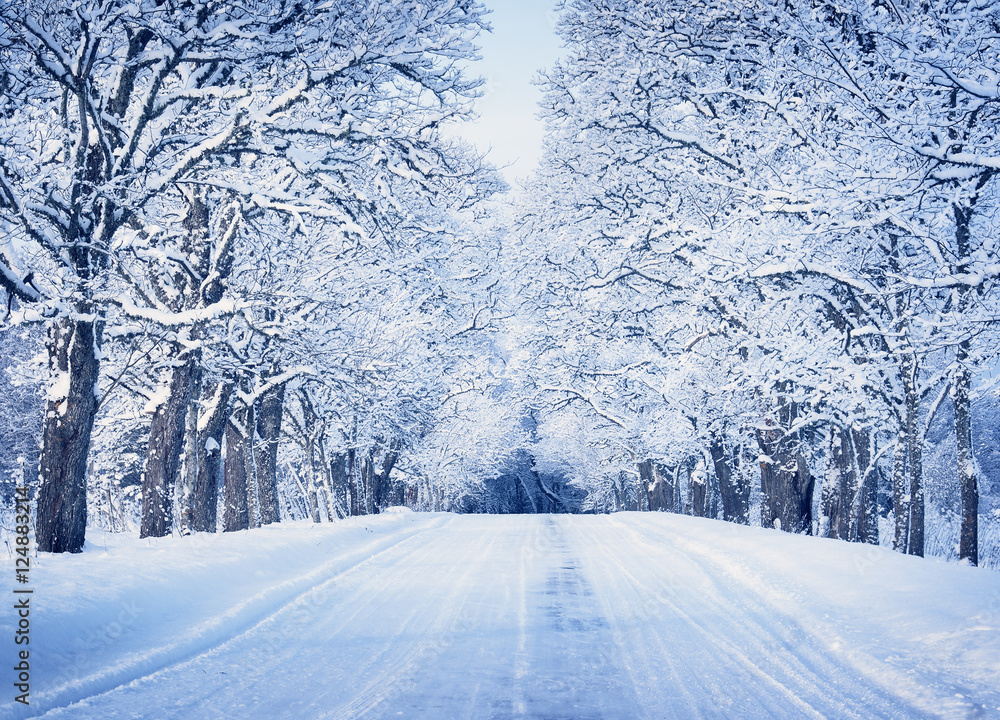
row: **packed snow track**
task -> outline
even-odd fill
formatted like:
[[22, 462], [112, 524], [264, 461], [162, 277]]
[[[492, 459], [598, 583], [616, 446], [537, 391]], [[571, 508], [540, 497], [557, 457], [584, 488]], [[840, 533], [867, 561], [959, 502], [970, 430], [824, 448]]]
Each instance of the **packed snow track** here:
[[608, 516], [465, 516], [403, 513], [316, 527], [294, 524], [218, 537], [115, 540], [74, 557], [39, 557], [31, 710], [3, 698], [0, 717], [205, 719], [524, 718], [580, 720], [651, 718], [1000, 718], [1000, 576], [990, 571], [900, 556], [885, 550], [671, 515], [626, 513]]

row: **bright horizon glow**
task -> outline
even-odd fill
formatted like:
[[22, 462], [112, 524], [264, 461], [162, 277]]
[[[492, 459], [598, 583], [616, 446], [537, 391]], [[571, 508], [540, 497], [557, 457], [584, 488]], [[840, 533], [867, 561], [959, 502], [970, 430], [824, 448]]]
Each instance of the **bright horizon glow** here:
[[485, 80], [482, 97], [476, 104], [479, 120], [453, 125], [448, 132], [472, 142], [481, 152], [488, 152], [488, 160], [500, 168], [508, 181], [513, 185], [517, 179], [526, 178], [536, 169], [542, 150], [543, 126], [536, 116], [542, 92], [531, 83], [540, 70], [549, 67], [561, 56], [560, 41], [553, 30], [557, 16], [555, 10], [556, 0], [484, 0], [484, 4], [493, 12], [487, 17], [494, 31], [480, 35], [482, 61], [469, 66], [469, 74], [482, 76]]

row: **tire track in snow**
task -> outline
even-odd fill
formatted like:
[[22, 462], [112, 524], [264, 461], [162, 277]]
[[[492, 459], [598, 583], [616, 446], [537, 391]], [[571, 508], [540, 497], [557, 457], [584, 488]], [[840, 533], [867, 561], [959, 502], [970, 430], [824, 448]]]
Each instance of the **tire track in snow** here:
[[[603, 577], [603, 598], [623, 648], [631, 650], [633, 674], [644, 708], [661, 708], [651, 717], [664, 717], [665, 706], [676, 718], [701, 717], [768, 718], [772, 717], [903, 718], [927, 717], [882, 688], [865, 681], [853, 667], [823, 650], [821, 640], [803, 629], [797, 621], [738, 585], [728, 586], [702, 566], [703, 557], [693, 556], [672, 543], [652, 545], [621, 519], [612, 517], [586, 532], [583, 525], [576, 526], [593, 550], [587, 555], [592, 573]], [[664, 686], [657, 670], [664, 658], [670, 663], [673, 686]], [[685, 709], [672, 706], [668, 693], [685, 698]], [[608, 581], [617, 574], [618, 582]]]
[[[659, 680], [663, 680], [662, 668], [666, 668], [668, 677], [676, 694], [667, 702], [661, 697], [655, 699], [660, 715], [677, 717], [696, 717], [697, 704], [693, 694], [681, 674], [673, 652], [656, 638], [660, 663], [656, 663], [644, 653], [635, 658], [636, 649], [643, 646], [642, 627], [635, 623], [623, 622], [624, 618], [635, 613], [635, 608], [629, 608], [603, 590], [599, 590], [598, 595], [618, 647], [623, 656], [623, 664], [630, 676], [644, 716], [648, 716], [650, 703], [654, 701], [647, 689], [649, 678], [656, 676]], [[597, 538], [590, 532], [581, 533], [581, 528], [577, 526], [575, 535], [586, 538], [585, 545], [591, 548], [585, 561], [585, 569], [593, 578], [602, 577], [605, 581], [616, 573], [624, 573], [632, 592], [646, 597], [646, 603], [654, 590], [657, 598], [663, 597], [665, 587], [650, 586], [639, 582], [622, 565], [619, 559], [613, 557], [604, 537]], [[683, 711], [677, 707], [678, 700], [682, 705]]]
[[406, 538], [386, 537], [382, 551], [327, 578], [315, 577], [286, 603], [255, 623], [188, 658], [51, 713], [51, 718], [100, 718], [107, 720], [154, 716], [159, 720], [231, 720], [236, 717], [341, 720], [412, 717], [434, 720], [508, 720], [513, 718], [612, 720], [727, 717], [745, 719], [781, 717], [868, 718], [914, 718], [922, 715], [882, 686], [864, 677], [809, 624], [807, 632], [797, 605], [780, 607], [787, 588], [776, 594], [760, 586], [760, 578], [727, 571], [731, 557], [714, 562], [710, 546], [683, 537], [683, 528], [660, 517], [614, 516], [503, 517], [455, 516], [423, 523]]
[[[449, 542], [464, 547], [462, 559], [454, 559], [459, 568], [438, 580], [454, 590], [451, 605], [441, 596], [432, 608], [421, 604], [421, 614], [441, 613], [429, 631], [431, 641], [426, 655], [420, 646], [413, 648], [414, 665], [403, 668], [403, 683], [388, 673], [375, 682], [392, 686], [356, 715], [347, 714], [343, 717], [415, 717], [440, 719], [495, 720], [530, 717], [592, 719], [610, 717], [587, 705], [584, 709], [554, 698], [551, 693], [580, 680], [572, 652], [561, 657], [551, 649], [592, 644], [581, 640], [587, 629], [577, 629], [575, 635], [559, 625], [564, 621], [575, 622], [581, 615], [573, 609], [574, 583], [565, 583], [565, 560], [552, 543], [561, 542], [558, 529], [546, 530], [545, 518], [481, 518], [461, 517]], [[569, 667], [554, 663], [552, 659], [569, 660]], [[627, 712], [612, 717], [633, 717]], [[586, 699], [586, 692], [579, 692], [579, 699]]]
[[[559, 524], [547, 517], [514, 518], [462, 517], [436, 537], [424, 537], [428, 547], [409, 561], [412, 570], [396, 577], [399, 587], [410, 587], [437, 547], [443, 555], [447, 544], [461, 546], [462, 555], [452, 555], [453, 568], [436, 576], [436, 585], [444, 589], [427, 602], [422, 590], [411, 593], [415, 604], [410, 622], [385, 630], [393, 648], [389, 655], [372, 657], [371, 668], [343, 675], [357, 688], [350, 699], [338, 701], [336, 709], [316, 716], [335, 718], [416, 716], [435, 719], [502, 720], [509, 718], [571, 718], [575, 720], [632, 719], [639, 712], [630, 684], [606, 650], [612, 646], [609, 631], [575, 555]], [[356, 622], [372, 625], [370, 612]]]
[[[801, 699], [797, 691], [780, 680], [772, 673], [764, 672], [748, 654], [745, 648], [728, 641], [716, 625], [711, 632], [670, 595], [660, 595], [658, 600], [664, 610], [682, 620], [685, 627], [699, 637], [692, 643], [699, 654], [703, 648], [714, 649], [713, 655], [741, 665], [748, 677], [776, 690], [787, 705], [779, 711], [773, 703], [761, 704], [754, 715], [768, 717], [777, 712], [782, 716], [796, 711], [803, 716], [820, 719], [827, 717]], [[677, 713], [677, 717], [698, 717], [702, 711], [696, 698], [702, 698], [699, 704], [704, 705], [704, 697], [718, 697], [723, 688], [721, 683], [706, 684], [721, 677], [717, 669], [713, 676], [699, 678], [702, 689], [710, 691], [697, 693], [691, 691], [691, 677], [683, 678], [676, 668], [691, 666], [695, 658], [690, 655], [670, 658], [679, 682], [689, 702], [689, 712]], [[661, 656], [677, 656], [676, 645], [668, 645], [668, 637], [656, 632], [654, 624], [650, 623], [646, 633], [658, 646]], [[700, 595], [700, 610], [711, 609], [713, 615], [724, 617], [732, 614], [713, 599], [714, 592]], [[731, 704], [736, 706], [739, 717], [749, 717], [755, 704], [760, 702], [760, 697], [746, 695]], [[621, 567], [623, 573], [638, 596], [648, 595], [648, 585], [639, 579], [625, 567]], [[767, 658], [773, 663], [777, 662], [786, 676], [795, 677], [796, 670], [780, 656]], [[767, 632], [752, 638], [758, 643], [757, 647], [765, 647], [775, 637]], [[648, 546], [629, 529], [624, 527], [626, 536], [642, 545]], [[712, 591], [719, 591], [713, 578], [707, 576], [703, 579], [712, 585]], [[732, 668], [725, 676], [737, 675], [738, 669]], [[633, 646], [640, 646], [643, 640], [639, 637]], [[755, 629], [752, 624], [741, 629]], [[611, 553], [607, 553], [604, 558], [612, 558]], [[855, 714], [842, 717], [857, 717]]]
[[[428, 684], [423, 665], [449, 650], [450, 639], [464, 631], [463, 609], [473, 597], [484, 563], [494, 556], [495, 537], [461, 525], [461, 519], [451, 516], [442, 532], [421, 533], [339, 576], [317, 586], [245, 632], [186, 661], [89, 700], [85, 715], [56, 712], [51, 717], [133, 718], [132, 708], [154, 703], [158, 719], [232, 720], [237, 717], [300, 718], [350, 718], [395, 716], [394, 709], [411, 698], [406, 696]], [[244, 661], [275, 631], [283, 634], [254, 663]], [[455, 715], [448, 711], [438, 717], [448, 720]], [[206, 677], [219, 679], [217, 689]]]
[[334, 582], [418, 536], [438, 528], [453, 518], [438, 517], [414, 527], [407, 527], [378, 538], [372, 542], [333, 559], [308, 572], [265, 589], [218, 615], [189, 630], [185, 635], [169, 645], [157, 647], [141, 654], [126, 656], [113, 665], [88, 676], [71, 681], [59, 687], [34, 693], [32, 707], [42, 717], [134, 683], [207, 653], [252, 629], [318, 586]]
[[[637, 525], [647, 537], [657, 537], [699, 562], [711, 567], [718, 583], [723, 578], [739, 586], [744, 597], [749, 599], [747, 613], [756, 615], [761, 626], [779, 623], [799, 628], [799, 632], [812, 641], [801, 648], [807, 652], [798, 659], [804, 661], [811, 658], [817, 666], [827, 663], [835, 667], [845, 682], [852, 682], [854, 688], [868, 687], [873, 697], [888, 697], [896, 705], [884, 708], [880, 717], [895, 718], [963, 718], [979, 716], [950, 688], [932, 689], [913, 675], [913, 668], [901, 669], [880, 661], [861, 648], [849, 645], [840, 639], [844, 626], [814, 615], [812, 602], [802, 603], [786, 580], [777, 585], [766, 581], [759, 571], [767, 572], [766, 568], [755, 568], [744, 560], [727, 556], [718, 548], [694, 541], [677, 530], [655, 522], [655, 518], [641, 518]], [[866, 707], [856, 717], [871, 718], [870, 710]], [[822, 670], [808, 667], [814, 675], [821, 676]], [[803, 630], [803, 622], [807, 622], [811, 630]], [[833, 685], [831, 692], [836, 693], [839, 688]]]
[[541, 526], [536, 524], [530, 527], [529, 541], [520, 547], [517, 577], [517, 642], [514, 665], [514, 676], [512, 682], [512, 712], [523, 717], [526, 712], [527, 702], [525, 695], [524, 679], [530, 670], [527, 653], [528, 633], [528, 610], [527, 606], [528, 586], [528, 568], [539, 548]]
[[[363, 717], [412, 688], [405, 680], [410, 679], [420, 663], [429, 654], [435, 654], [446, 646], [449, 630], [453, 630], [470, 595], [470, 579], [481, 570], [481, 564], [475, 561], [489, 556], [495, 541], [494, 535], [479, 534], [479, 542], [465, 546], [464, 557], [454, 566], [461, 571], [453, 574], [445, 584], [450, 590], [445, 597], [437, 597], [434, 609], [414, 603], [404, 627], [409, 630], [412, 625], [424, 625], [417, 629], [418, 637], [415, 641], [398, 642], [400, 634], [390, 644], [388, 650], [395, 657], [373, 659], [370, 667], [375, 669], [374, 677], [365, 680], [365, 687], [348, 702], [332, 711], [316, 715], [317, 720], [352, 720]], [[439, 554], [441, 549], [435, 545], [436, 538], [427, 538], [428, 543], [420, 557], [407, 559], [416, 573], [423, 564], [420, 560]], [[388, 580], [379, 590], [380, 594], [390, 585], [402, 584], [399, 577], [386, 573]], [[353, 617], [360, 615], [365, 609], [360, 607]], [[420, 622], [429, 617], [430, 623]]]

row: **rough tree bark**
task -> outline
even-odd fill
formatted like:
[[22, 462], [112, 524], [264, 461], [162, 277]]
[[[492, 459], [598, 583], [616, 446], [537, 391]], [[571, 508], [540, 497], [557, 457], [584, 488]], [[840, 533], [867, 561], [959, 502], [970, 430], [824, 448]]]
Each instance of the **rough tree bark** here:
[[[322, 489], [322, 475], [324, 471], [320, 466], [323, 457], [322, 448], [323, 441], [322, 428], [318, 420], [308, 389], [300, 386], [294, 397], [301, 412], [301, 422], [293, 412], [287, 416], [292, 427], [292, 436], [301, 446], [306, 459], [305, 478], [305, 486], [300, 486], [303, 493], [310, 517], [316, 524], [321, 522], [320, 506]], [[327, 499], [323, 504], [330, 506]], [[334, 515], [328, 514], [331, 520]]]
[[677, 503], [671, 479], [664, 470], [652, 460], [648, 459], [638, 464], [639, 478], [645, 489], [648, 509], [652, 511], [661, 511], [676, 512]]
[[245, 439], [246, 443], [244, 458], [246, 476], [249, 528], [260, 528], [260, 497], [254, 448], [256, 441], [256, 405], [252, 405], [247, 408], [244, 426], [246, 435]]
[[[174, 485], [178, 483], [179, 522], [183, 531], [188, 532], [193, 530], [191, 495], [197, 482], [197, 405], [200, 395], [201, 375], [201, 352], [197, 345], [204, 329], [196, 323], [188, 329], [188, 342], [194, 349], [187, 348], [180, 342], [175, 342], [170, 356], [176, 360], [167, 385], [169, 395], [157, 410], [151, 423], [144, 482], [141, 536], [160, 536], [170, 532]], [[160, 300], [174, 312], [206, 305], [221, 299], [224, 285], [218, 272], [212, 274], [211, 212], [203, 189], [180, 186], [186, 205], [182, 227], [184, 231], [183, 250], [191, 266], [177, 268], [172, 277], [172, 292], [168, 292], [158, 280], [153, 283]], [[186, 444], [188, 449], [183, 477], [179, 477]], [[228, 219], [235, 211], [230, 207], [225, 214]], [[226, 225], [231, 233], [235, 225], [233, 221]], [[185, 426], [191, 410], [190, 429]]]
[[223, 523], [224, 532], [243, 530], [250, 528], [250, 508], [248, 502], [248, 455], [250, 455], [250, 444], [248, 426], [249, 409], [243, 404], [232, 410], [225, 432], [226, 454], [223, 471], [223, 500], [224, 504]]
[[374, 498], [373, 495], [375, 475], [375, 461], [373, 456], [374, 448], [370, 448], [362, 457], [358, 474], [359, 478], [359, 489], [362, 495], [361, 506], [363, 509], [363, 514], [374, 514], [375, 510], [373, 502]]
[[348, 466], [349, 460], [347, 453], [338, 453], [333, 456], [330, 465], [330, 486], [329, 490], [332, 496], [332, 503], [339, 517], [346, 515], [345, 506], [348, 496], [348, 480], [349, 470]]
[[647, 498], [647, 505], [650, 511], [658, 510], [660, 499], [657, 489], [653, 470], [653, 460], [647, 459], [637, 464], [637, 469], [640, 483]]
[[317, 464], [315, 470], [315, 482], [323, 502], [327, 510], [327, 515], [330, 520], [346, 518], [345, 506], [343, 500], [345, 493], [338, 493], [334, 486], [333, 475], [335, 469], [334, 464], [328, 462], [325, 447], [325, 433], [321, 431], [316, 434], [315, 441], [315, 459]]
[[316, 446], [318, 440], [314, 418], [311, 414], [311, 404], [307, 405], [303, 403], [304, 414], [309, 413], [305, 418], [305, 429], [304, 448], [307, 466], [306, 481], [306, 499], [312, 521], [319, 524], [321, 520], [319, 508], [318, 481], [320, 476], [318, 467], [319, 461]]
[[[384, 449], [381, 440], [377, 442], [370, 455], [372, 472], [372, 495], [373, 512], [378, 513], [388, 506], [388, 502], [390, 486], [389, 476], [398, 459], [400, 444], [396, 439], [390, 441]], [[377, 463], [375, 459], [381, 455], [381, 463]]]
[[857, 481], [853, 448], [849, 431], [837, 425], [831, 425], [828, 432], [829, 448], [829, 462], [822, 489], [822, 513], [825, 524], [824, 533], [828, 538], [850, 540], [850, 527], [852, 500]]
[[871, 439], [870, 432], [866, 429], [853, 429], [852, 434], [852, 440], [858, 473], [860, 478], [856, 532], [856, 541], [864, 543], [879, 545], [878, 506], [878, 468], [872, 465], [871, 458]]
[[318, 489], [320, 474], [318, 466], [319, 462], [316, 449], [317, 438], [313, 434], [309, 434], [305, 440], [305, 453], [307, 466], [306, 479], [306, 501], [309, 509], [310, 517], [314, 523], [321, 523], [321, 518], [319, 506], [320, 502]]
[[312, 471], [307, 474], [307, 478], [305, 491], [306, 501], [311, 521], [317, 524], [321, 523], [321, 516], [319, 510], [319, 499], [315, 481]]
[[959, 483], [961, 498], [961, 516], [959, 558], [973, 565], [978, 565], [978, 512], [979, 500], [977, 464], [974, 457], [971, 433], [971, 405], [970, 401], [971, 373], [964, 364], [969, 350], [969, 341], [965, 340], [959, 345], [956, 360], [957, 370], [953, 373], [952, 388]]
[[285, 385], [281, 383], [266, 391], [259, 399], [255, 413], [258, 440], [254, 449], [260, 512], [260, 521], [262, 525], [280, 522], [280, 509], [277, 484], [277, 456], [285, 392]]
[[707, 473], [699, 466], [692, 468], [689, 465], [688, 478], [688, 494], [690, 514], [696, 517], [704, 517], [706, 513], [707, 486]]
[[[100, 329], [98, 323], [60, 319], [49, 323], [47, 343], [50, 385], [44, 421], [39, 469], [41, 481], [36, 500], [36, 539], [38, 550], [46, 552], [81, 552], [85, 541], [87, 459], [94, 420], [97, 409], [96, 389], [99, 375], [99, 360], [96, 350]], [[77, 310], [83, 313], [89, 308], [81, 307]]]
[[200, 460], [198, 431], [199, 419], [199, 408], [202, 390], [202, 372], [199, 352], [194, 358], [195, 368], [192, 379], [191, 393], [186, 415], [180, 476], [180, 480], [175, 487], [176, 504], [179, 510], [178, 525], [182, 534], [186, 535], [195, 532], [194, 523], [194, 493], [198, 477]]
[[[218, 479], [222, 461], [222, 446], [233, 387], [233, 382], [223, 381], [212, 383], [207, 392], [203, 391], [199, 357], [199, 371], [193, 379], [192, 415], [188, 420], [188, 439], [185, 450], [185, 490], [181, 505], [185, 520], [191, 532], [215, 532], [217, 524]], [[211, 306], [223, 298], [232, 267], [234, 238], [237, 234], [241, 218], [239, 203], [231, 198], [223, 206], [218, 225], [221, 238], [211, 235], [209, 204], [202, 192], [186, 192], [185, 196], [188, 203], [185, 227], [188, 231], [187, 248], [189, 257], [200, 281], [196, 284], [188, 277], [184, 278], [188, 307]], [[197, 325], [191, 329], [191, 338], [202, 338], [203, 329]]]
[[195, 361], [189, 357], [179, 357], [182, 349], [176, 348], [178, 355], [177, 365], [167, 371], [166, 385], [167, 395], [155, 410], [150, 426], [144, 471], [141, 527], [140, 537], [160, 537], [170, 533], [173, 521], [173, 487], [179, 472], [185, 429], [185, 424], [193, 386], [193, 375], [197, 371]]
[[217, 525], [218, 480], [222, 464], [222, 444], [224, 440], [225, 427], [230, 411], [229, 405], [232, 394], [232, 383], [221, 381], [210, 385], [204, 394], [205, 399], [199, 413], [197, 437], [197, 475], [190, 500], [192, 530], [196, 532], [215, 532]]
[[909, 497], [906, 486], [907, 482], [906, 468], [907, 464], [908, 449], [906, 432], [904, 426], [897, 434], [893, 465], [892, 485], [893, 493], [894, 526], [893, 549], [899, 552], [905, 552], [908, 540], [909, 514]]
[[814, 483], [803, 456], [799, 451], [799, 435], [787, 431], [797, 416], [797, 408], [794, 403], [780, 402], [776, 420], [769, 420], [766, 427], [758, 428], [755, 433], [760, 452], [760, 460], [762, 499], [762, 526], [767, 527], [776, 527], [789, 532], [812, 533], [812, 502]]
[[640, 471], [636, 476], [636, 489], [638, 506], [638, 510], [641, 512], [650, 510], [649, 499], [649, 486], [643, 477]]
[[350, 516], [357, 516], [362, 514], [362, 507], [359, 489], [359, 484], [358, 471], [356, 459], [357, 453], [353, 447], [348, 449], [347, 454], [347, 476], [350, 505]]
[[713, 433], [710, 443], [709, 450], [718, 483], [723, 509], [723, 518], [727, 521], [745, 525], [749, 524], [750, 498], [751, 485], [734, 470], [738, 470], [738, 448], [728, 450], [722, 437]]
[[[970, 396], [972, 375], [968, 365], [971, 341], [967, 337], [956, 346], [955, 369], [952, 373], [951, 397], [953, 402], [959, 484], [961, 497], [961, 516], [959, 558], [974, 565], [978, 565], [978, 508], [979, 502], [978, 479], [978, 466], [975, 459], [971, 436], [971, 403]], [[971, 221], [978, 198], [978, 194], [964, 207], [957, 204], [953, 206], [956, 227], [955, 234], [957, 254], [962, 260], [956, 269], [958, 274], [967, 273], [968, 267], [964, 260], [969, 257], [971, 247]], [[967, 310], [973, 290], [968, 288], [960, 288], [955, 291], [957, 298], [956, 306], [960, 316]], [[980, 177], [977, 187], [978, 192], [992, 176], [991, 172]]]
[[909, 377], [904, 376], [904, 382], [906, 410], [906, 420], [907, 466], [909, 477], [908, 512], [908, 541], [906, 545], [906, 552], [911, 555], [924, 556], [924, 520], [925, 510], [923, 482], [922, 449], [923, 436], [919, 423], [919, 399], [916, 387], [916, 362], [905, 366], [913, 372]]

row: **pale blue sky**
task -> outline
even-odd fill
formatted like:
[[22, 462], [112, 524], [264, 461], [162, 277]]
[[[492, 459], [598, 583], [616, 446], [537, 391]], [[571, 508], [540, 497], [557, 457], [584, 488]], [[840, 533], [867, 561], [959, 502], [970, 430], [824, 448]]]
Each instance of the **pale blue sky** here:
[[542, 126], [535, 117], [540, 93], [531, 83], [539, 69], [550, 66], [561, 55], [560, 42], [554, 33], [555, 15], [555, 0], [483, 0], [492, 11], [489, 19], [494, 32], [479, 37], [483, 61], [471, 69], [486, 79], [483, 98], [479, 101], [478, 108], [481, 118], [478, 122], [461, 124], [454, 131], [484, 150], [491, 149], [490, 158], [498, 167], [514, 163], [503, 172], [509, 181], [526, 176], [534, 170], [541, 150]]

